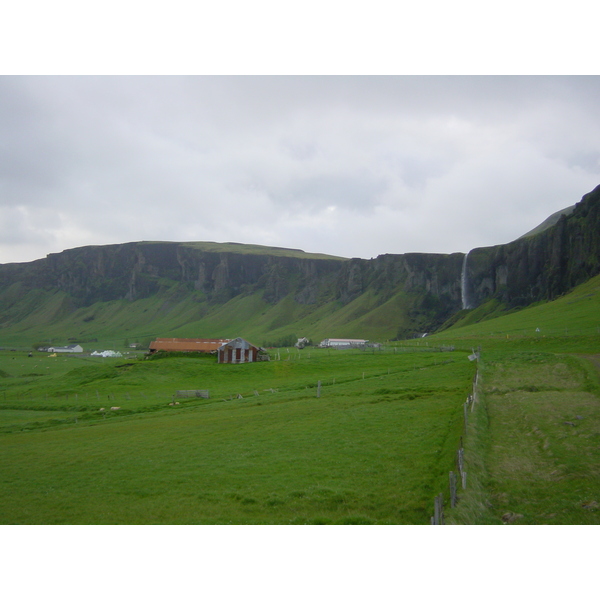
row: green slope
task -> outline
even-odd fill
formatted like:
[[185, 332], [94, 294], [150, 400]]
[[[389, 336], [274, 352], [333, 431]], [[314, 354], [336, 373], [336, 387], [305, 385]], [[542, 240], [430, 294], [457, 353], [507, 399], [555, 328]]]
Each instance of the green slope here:
[[[501, 316], [490, 318], [498, 309], [498, 304], [493, 302], [467, 313], [450, 328], [436, 335], [434, 339], [479, 339], [481, 343], [488, 346], [495, 341], [518, 341], [547, 346], [552, 345], [566, 349], [576, 343], [583, 343], [592, 351], [598, 351], [600, 338], [600, 275], [577, 287], [571, 292], [553, 301], [539, 304]], [[469, 324], [470, 316], [478, 311], [486, 320]]]
[[260, 343], [290, 335], [305, 336], [316, 340], [328, 337], [358, 337], [376, 340], [394, 339], [398, 330], [411, 324], [408, 313], [414, 301], [406, 294], [398, 293], [388, 300], [369, 289], [347, 305], [333, 299], [320, 304], [302, 304], [297, 302], [292, 292], [275, 304], [266, 303], [262, 291], [249, 294], [242, 294], [222, 303], [208, 302], [201, 292], [192, 292], [184, 285], [173, 282], [163, 287], [155, 296], [130, 302], [125, 300], [96, 303], [88, 307], [73, 309], [65, 293], [28, 292], [22, 300], [23, 315], [16, 324], [5, 325], [0, 331], [0, 347], [17, 346], [25, 347], [32, 344], [50, 341], [60, 343], [72, 340], [87, 342], [90, 348], [107, 343], [119, 345], [126, 340], [144, 342], [153, 337], [230, 337], [241, 336]]

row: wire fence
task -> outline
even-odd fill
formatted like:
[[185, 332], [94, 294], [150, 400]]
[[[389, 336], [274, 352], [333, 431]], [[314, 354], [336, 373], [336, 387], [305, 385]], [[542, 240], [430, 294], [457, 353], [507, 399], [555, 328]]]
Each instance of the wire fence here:
[[[455, 508], [459, 501], [458, 488], [459, 484], [463, 490], [467, 488], [467, 473], [465, 466], [463, 440], [467, 435], [469, 419], [469, 415], [473, 412], [475, 405], [479, 402], [480, 384], [480, 374], [478, 368], [473, 379], [472, 393], [467, 398], [463, 405], [463, 436], [460, 437], [459, 447], [456, 453], [456, 462], [457, 474], [453, 471], [449, 471], [449, 499], [451, 508]], [[444, 517], [444, 494], [440, 493], [434, 499], [434, 513], [431, 519], [431, 525], [441, 525], [445, 524]], [[474, 353], [476, 361], [479, 361], [479, 352]]]

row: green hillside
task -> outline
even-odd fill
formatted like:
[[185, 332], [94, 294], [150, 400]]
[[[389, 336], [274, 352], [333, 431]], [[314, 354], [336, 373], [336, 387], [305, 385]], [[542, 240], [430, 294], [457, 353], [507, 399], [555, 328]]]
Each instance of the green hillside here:
[[55, 344], [65, 343], [69, 340], [81, 340], [86, 350], [108, 345], [122, 346], [126, 340], [144, 343], [155, 337], [244, 337], [261, 344], [289, 335], [320, 340], [329, 337], [358, 337], [381, 341], [395, 338], [399, 328], [414, 326], [406, 314], [415, 301], [411, 295], [401, 292], [388, 299], [373, 290], [369, 290], [348, 304], [333, 299], [318, 305], [300, 304], [291, 293], [275, 304], [264, 301], [263, 292], [241, 294], [223, 303], [209, 302], [201, 292], [190, 292], [186, 286], [169, 281], [155, 296], [134, 301], [120, 300], [94, 303], [90, 306], [74, 309], [67, 295], [62, 292], [42, 293], [36, 291], [25, 294], [19, 304], [20, 316], [17, 324], [5, 326], [0, 331], [0, 347], [27, 347], [32, 344], [50, 341]]
[[559, 299], [503, 314], [503, 308], [494, 300], [472, 311], [464, 311], [452, 326], [435, 336], [435, 340], [477, 340], [478, 344], [486, 348], [509, 345], [527, 348], [546, 348], [558, 351], [576, 350], [595, 352], [600, 351], [598, 344], [600, 333], [600, 276], [596, 276]]

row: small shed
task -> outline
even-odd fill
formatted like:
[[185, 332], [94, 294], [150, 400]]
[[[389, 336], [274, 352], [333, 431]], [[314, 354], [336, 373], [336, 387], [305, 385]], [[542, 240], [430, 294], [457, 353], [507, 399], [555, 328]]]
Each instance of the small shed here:
[[237, 364], [242, 363], [255, 362], [262, 359], [259, 356], [260, 349], [247, 341], [238, 337], [225, 343], [219, 347], [217, 354], [218, 354], [218, 363], [228, 363]]

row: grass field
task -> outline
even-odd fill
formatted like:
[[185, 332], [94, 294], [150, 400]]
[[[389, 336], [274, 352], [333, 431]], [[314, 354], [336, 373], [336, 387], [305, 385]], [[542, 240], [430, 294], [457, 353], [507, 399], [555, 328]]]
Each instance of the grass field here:
[[589, 358], [567, 355], [516, 352], [511, 354], [490, 353], [481, 369], [484, 374], [483, 400], [475, 410], [465, 444], [470, 483], [451, 519], [451, 523], [588, 524], [600, 524], [600, 392], [597, 369]]
[[[471, 385], [474, 370], [465, 353], [307, 350], [278, 353], [281, 360], [245, 365], [217, 365], [212, 358], [170, 358], [159, 360], [119, 360], [3, 353], [0, 357], [2, 380], [0, 452], [1, 495], [0, 516], [1, 523], [163, 523], [364, 524], [427, 523], [432, 499], [445, 480], [461, 433], [461, 405]], [[168, 405], [177, 389], [210, 389], [211, 399], [181, 399], [179, 406]], [[120, 411], [98, 411], [118, 404]], [[317, 399], [317, 381], [323, 385]]]

